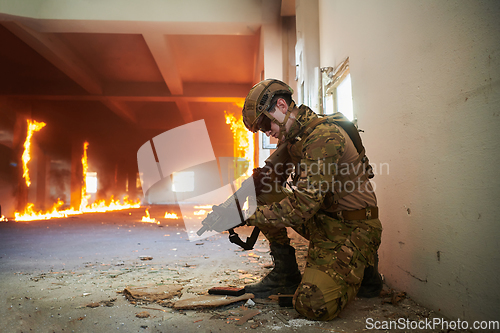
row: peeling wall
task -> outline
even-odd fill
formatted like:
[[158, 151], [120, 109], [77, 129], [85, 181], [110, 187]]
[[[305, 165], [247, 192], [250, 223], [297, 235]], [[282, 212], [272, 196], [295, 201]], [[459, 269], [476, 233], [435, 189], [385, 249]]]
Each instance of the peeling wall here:
[[[336, 66], [349, 55], [354, 107], [370, 161], [379, 168], [375, 183], [384, 230], [380, 256], [380, 268], [389, 286], [405, 291], [418, 302], [451, 318], [465, 320], [497, 320], [500, 306], [499, 252], [500, 180], [497, 169], [500, 161], [500, 111], [500, 63], [500, 3], [496, 1], [347, 1], [319, 0], [320, 31], [320, 66]], [[380, 172], [381, 165], [387, 166]]]

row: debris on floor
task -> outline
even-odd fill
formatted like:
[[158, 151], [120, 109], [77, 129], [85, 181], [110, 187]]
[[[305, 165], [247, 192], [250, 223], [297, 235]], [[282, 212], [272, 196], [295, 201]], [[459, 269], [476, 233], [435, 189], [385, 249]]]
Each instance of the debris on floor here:
[[121, 292], [127, 299], [130, 303], [135, 304], [140, 304], [159, 303], [160, 305], [164, 305], [166, 301], [167, 301], [175, 297], [178, 297], [182, 295], [182, 289], [185, 288], [181, 285], [162, 285], [158, 286], [128, 287]]
[[215, 295], [207, 295], [195, 296], [179, 300], [173, 303], [173, 309], [189, 309], [210, 308], [222, 306], [241, 301], [245, 301], [254, 297], [254, 295], [250, 293], [239, 296]]
[[253, 310], [249, 309], [249, 310], [244, 311], [236, 324], [236, 325], [240, 326], [244, 324], [249, 320], [257, 315], [261, 313], [261, 311], [257, 309]]
[[113, 298], [111, 299], [98, 302], [93, 302], [86, 305], [86, 307], [94, 308], [102, 306], [112, 307], [117, 299], [115, 298]]
[[397, 306], [400, 302], [406, 298], [406, 292], [400, 292], [390, 289], [388, 290], [383, 290], [380, 295], [381, 299], [383, 297], [382, 304], [389, 303], [395, 306]]
[[151, 316], [149, 312], [145, 311], [143, 311], [141, 312], [136, 314], [136, 317], [139, 318], [149, 318]]
[[[228, 332], [248, 329], [256, 333], [266, 333], [271, 331], [311, 333], [323, 331], [336, 332], [361, 332], [366, 330], [367, 320], [381, 321], [405, 319], [416, 321], [441, 317], [439, 311], [435, 312], [418, 305], [404, 292], [392, 290], [385, 286], [380, 298], [356, 299], [343, 310], [340, 317], [328, 322], [307, 320], [294, 309], [291, 303], [292, 295], [283, 295], [264, 299], [249, 297], [238, 298], [231, 295], [207, 295], [209, 289], [237, 291], [266, 275], [273, 266], [268, 243], [262, 235], [253, 251], [243, 251], [227, 240], [227, 234], [215, 235], [197, 243], [188, 241], [186, 234], [179, 225], [165, 225], [165, 229], [160, 235], [155, 225], [137, 224], [135, 220], [123, 221], [123, 216], [116, 212], [103, 222], [96, 216], [91, 228], [81, 229], [69, 224], [49, 222], [38, 222], [32, 225], [5, 225], [0, 234], [6, 239], [13, 239], [22, 232], [30, 231], [30, 235], [39, 235], [67, 241], [64, 254], [59, 245], [39, 254], [37, 248], [17, 254], [11, 251], [8, 242], [0, 243], [2, 266], [0, 278], [4, 287], [0, 291], [0, 331], [13, 332], [43, 331], [108, 332], [117, 330], [131, 332]], [[292, 234], [292, 243], [295, 248], [299, 267], [303, 270], [307, 253], [307, 241]], [[67, 236], [78, 231], [76, 238], [88, 240], [79, 247], [74, 246], [73, 238]], [[95, 246], [96, 235], [106, 240]], [[32, 249], [31, 241], [26, 243], [26, 249]], [[118, 231], [124, 237], [115, 237]], [[421, 332], [432, 333], [429, 329]]]

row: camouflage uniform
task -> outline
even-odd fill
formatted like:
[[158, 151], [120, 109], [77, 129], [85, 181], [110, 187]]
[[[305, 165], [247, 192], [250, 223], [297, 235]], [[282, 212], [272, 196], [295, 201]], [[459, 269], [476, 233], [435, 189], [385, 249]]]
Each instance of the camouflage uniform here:
[[[294, 305], [297, 311], [312, 320], [330, 320], [337, 316], [347, 303], [355, 297], [361, 283], [365, 266], [374, 264], [374, 256], [380, 244], [382, 228], [379, 219], [361, 220], [345, 220], [337, 218], [333, 213], [336, 209], [331, 209], [331, 202], [327, 203], [339, 161], [344, 152], [346, 138], [335, 124], [321, 123], [303, 140], [288, 146], [293, 164], [301, 163], [295, 169], [294, 187], [280, 187], [280, 194], [271, 201], [261, 197], [256, 212], [247, 220], [247, 224], [258, 226], [271, 243], [286, 245], [291, 244], [285, 227], [291, 227], [310, 242], [307, 261], [302, 280], [294, 296]], [[301, 106], [296, 120], [288, 132], [283, 143], [291, 142], [300, 130], [311, 121], [317, 118], [316, 114], [306, 106]]]

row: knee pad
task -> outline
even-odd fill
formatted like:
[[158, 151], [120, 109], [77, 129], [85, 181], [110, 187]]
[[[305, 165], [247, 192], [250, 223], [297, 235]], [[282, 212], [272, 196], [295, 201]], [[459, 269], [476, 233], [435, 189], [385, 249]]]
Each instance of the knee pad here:
[[341, 281], [337, 281], [322, 271], [310, 268], [306, 268], [301, 282], [294, 296], [294, 306], [297, 311], [309, 319], [314, 320], [328, 321], [336, 317], [347, 302], [347, 295], [346, 291], [347, 285]]

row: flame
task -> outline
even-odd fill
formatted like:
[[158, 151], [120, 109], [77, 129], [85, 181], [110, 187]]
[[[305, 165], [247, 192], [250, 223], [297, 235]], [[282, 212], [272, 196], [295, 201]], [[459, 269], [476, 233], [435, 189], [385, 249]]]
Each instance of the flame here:
[[177, 214], [173, 213], [170, 213], [166, 212], [164, 218], [171, 219], [178, 219], [178, 218]]
[[193, 207], [196, 209], [212, 209], [212, 207], [213, 205], [198, 205]]
[[83, 178], [81, 190], [81, 197], [80, 210], [83, 210], [88, 204], [88, 200], [91, 196], [86, 194], [86, 179], [88, 168], [88, 158], [87, 156], [88, 142], [84, 142], [83, 152], [83, 156], [81, 160], [82, 162], [82, 176]]
[[140, 208], [140, 200], [135, 202], [125, 197], [122, 204], [119, 200], [115, 200], [111, 197], [110, 201], [103, 200], [97, 201], [78, 210], [72, 208], [64, 210], [59, 210], [65, 203], [59, 199], [49, 211], [45, 212], [39, 211], [34, 211], [34, 203], [28, 203], [25, 209], [21, 212], [15, 212], [15, 221], [22, 221], [45, 220], [56, 218], [62, 218], [74, 215], [79, 215], [85, 213], [98, 213], [128, 209], [133, 208]]
[[34, 132], [38, 131], [46, 125], [45, 123], [41, 122], [33, 121], [29, 118], [27, 121], [28, 126], [26, 139], [24, 145], [24, 151], [22, 155], [23, 167], [23, 178], [25, 178], [26, 184], [29, 187], [31, 184], [29, 176], [28, 162], [30, 161], [31, 157], [30, 152], [31, 144], [31, 140]]
[[8, 221], [8, 219], [4, 216], [3, 215], [0, 217], [0, 221]]
[[146, 214], [146, 216], [143, 216], [141, 221], [144, 222], [151, 223], [155, 223], [160, 224], [160, 222], [155, 220], [155, 218], [151, 218], [149, 212], [147, 208], [145, 212]]
[[[121, 210], [135, 208], [140, 208], [141, 204], [139, 198], [137, 201], [129, 200], [127, 195], [123, 199], [123, 203], [111, 196], [110, 201], [103, 200], [99, 200], [91, 204], [87, 203], [90, 196], [86, 194], [86, 176], [88, 169], [88, 160], [87, 156], [88, 142], [85, 142], [82, 160], [83, 172], [82, 176], [83, 176], [80, 205], [78, 210], [72, 208], [64, 210], [59, 210], [65, 203], [59, 199], [49, 211], [45, 212], [39, 211], [34, 211], [34, 203], [28, 203], [24, 210], [21, 212], [15, 212], [15, 221], [22, 221], [45, 220], [53, 218], [59, 218], [86, 213], [98, 213]], [[42, 124], [41, 128], [46, 124]]]
[[48, 220], [46, 219], [67, 217], [73, 215], [82, 214], [82, 212], [73, 209], [61, 210], [58, 209], [65, 203], [59, 199], [54, 205], [50, 211], [44, 212], [40, 212], [42, 211], [36, 212], [34, 209], [34, 203], [28, 203], [24, 210], [20, 213], [16, 211], [14, 220], [17, 221]]
[[[94, 213], [98, 212], [100, 213], [104, 212], [121, 210], [135, 208], [140, 208], [141, 204], [139, 198], [137, 201], [129, 200], [127, 195], [125, 196], [122, 204], [119, 199], [117, 200], [114, 199], [114, 196], [112, 196], [108, 202], [105, 200], [99, 200], [91, 204], [88, 204], [80, 209], [84, 213]], [[87, 195], [86, 198], [91, 197]]]
[[[225, 111], [225, 116], [226, 124], [229, 124], [233, 135], [234, 143], [234, 156], [245, 159], [249, 164], [249, 166], [244, 174], [250, 176], [254, 163], [254, 146], [253, 133], [247, 130], [244, 124], [241, 116], [237, 117], [232, 114]], [[238, 106], [238, 103], [234, 103]]]

